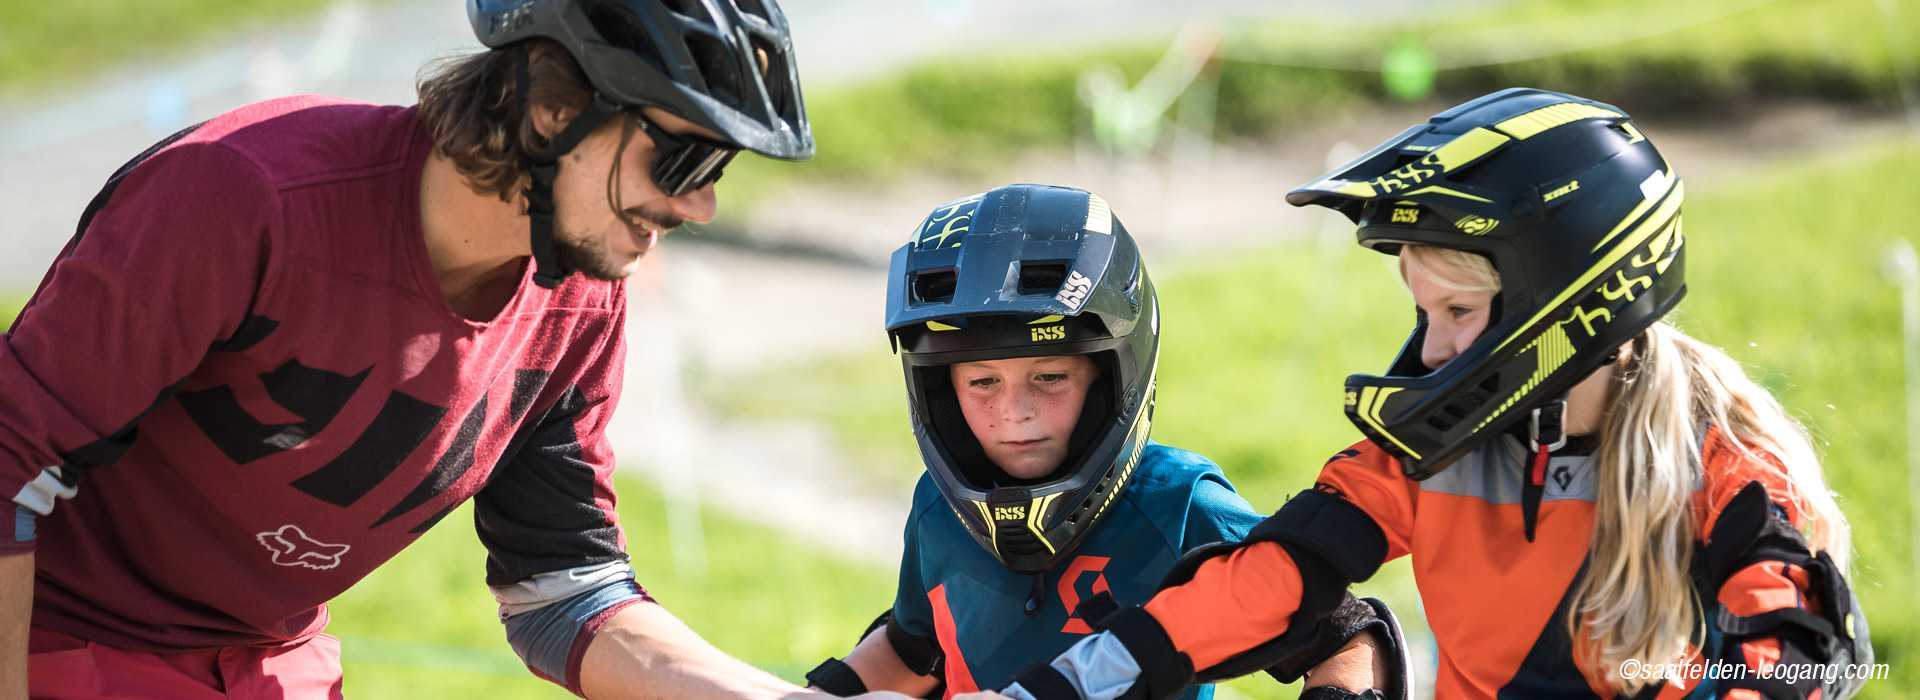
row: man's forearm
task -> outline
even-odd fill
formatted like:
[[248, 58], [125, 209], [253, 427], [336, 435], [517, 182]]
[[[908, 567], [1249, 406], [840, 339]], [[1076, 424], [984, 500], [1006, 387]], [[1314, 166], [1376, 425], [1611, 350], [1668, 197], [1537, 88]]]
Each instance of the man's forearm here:
[[833, 697], [823, 693], [809, 692], [719, 651], [659, 605], [646, 601], [620, 610], [598, 630], [585, 653], [581, 666], [581, 686], [587, 697], [595, 700], [716, 699], [764, 700]]
[[0, 555], [0, 697], [23, 698], [27, 696], [27, 655], [34, 582], [34, 554], [30, 551], [22, 554]]

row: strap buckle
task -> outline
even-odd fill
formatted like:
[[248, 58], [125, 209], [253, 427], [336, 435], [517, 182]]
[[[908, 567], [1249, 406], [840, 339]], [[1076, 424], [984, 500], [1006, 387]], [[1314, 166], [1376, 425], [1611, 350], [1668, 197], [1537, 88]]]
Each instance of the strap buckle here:
[[1565, 446], [1567, 442], [1565, 423], [1566, 401], [1562, 399], [1556, 399], [1534, 409], [1531, 413], [1529, 425], [1529, 436], [1531, 449], [1536, 452], [1544, 448], [1551, 453]]

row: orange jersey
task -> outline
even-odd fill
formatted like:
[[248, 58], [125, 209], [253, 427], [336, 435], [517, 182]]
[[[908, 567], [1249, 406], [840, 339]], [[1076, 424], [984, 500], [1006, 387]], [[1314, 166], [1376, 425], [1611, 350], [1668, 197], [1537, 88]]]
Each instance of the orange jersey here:
[[[1521, 493], [1530, 459], [1519, 441], [1503, 434], [1428, 480], [1417, 482], [1405, 477], [1392, 457], [1365, 441], [1337, 455], [1321, 471], [1318, 488], [1333, 491], [1368, 514], [1385, 534], [1388, 561], [1411, 553], [1416, 580], [1439, 651], [1436, 698], [1462, 698], [1615, 695], [1606, 685], [1620, 670], [1579, 668], [1565, 622], [1574, 584], [1583, 573], [1594, 525], [1597, 464], [1588, 456], [1554, 456], [1549, 462], [1534, 542], [1524, 536]], [[1262, 541], [1203, 564], [1190, 582], [1163, 591], [1145, 606], [1197, 668], [1206, 668], [1282, 633], [1298, 607], [1301, 591], [1300, 572], [1279, 544]], [[1710, 432], [1704, 456], [1705, 477], [1692, 502], [1701, 544], [1730, 500], [1747, 484], [1757, 480], [1797, 527], [1804, 518], [1791, 500], [1788, 477], [1776, 463], [1744, 456]], [[1805, 572], [1775, 561], [1739, 570], [1720, 587], [1719, 600], [1735, 614], [1750, 615], [1783, 607], [1807, 606]], [[1747, 663], [1754, 668], [1779, 658], [1774, 640], [1757, 640], [1743, 646]], [[1662, 687], [1659, 697], [1677, 699], [1693, 687]], [[1758, 697], [1739, 689], [1728, 697]]]

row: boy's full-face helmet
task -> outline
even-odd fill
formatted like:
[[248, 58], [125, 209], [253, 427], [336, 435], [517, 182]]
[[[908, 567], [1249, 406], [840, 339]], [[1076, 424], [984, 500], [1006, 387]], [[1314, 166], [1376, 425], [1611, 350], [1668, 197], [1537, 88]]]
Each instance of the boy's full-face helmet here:
[[1354, 374], [1346, 381], [1345, 412], [1367, 438], [1398, 458], [1406, 475], [1424, 480], [1485, 438], [1527, 419], [1542, 405], [1559, 398], [1675, 305], [1684, 294], [1683, 186], [1663, 158], [1620, 108], [1548, 90], [1513, 88], [1484, 96], [1435, 115], [1322, 178], [1288, 193], [1288, 203], [1335, 208], [1358, 224], [1359, 244], [1395, 255], [1404, 243], [1469, 251], [1492, 259], [1501, 286], [1487, 330], [1466, 350], [1439, 369], [1430, 371], [1419, 359], [1427, 324], [1421, 317], [1386, 376]]
[[[892, 255], [886, 314], [886, 326], [902, 359], [913, 427], [925, 463], [936, 486], [976, 541], [1012, 571], [1034, 573], [1048, 570], [1074, 549], [1126, 485], [1146, 444], [1151, 418], [1158, 339], [1158, 303], [1136, 244], [1101, 197], [1074, 188], [1013, 184], [939, 206], [915, 229], [911, 240]], [[1088, 393], [1064, 463], [1050, 475], [1031, 481], [1014, 480], [989, 461], [963, 417], [948, 373], [951, 364], [1004, 358], [1087, 354], [1101, 371]]]

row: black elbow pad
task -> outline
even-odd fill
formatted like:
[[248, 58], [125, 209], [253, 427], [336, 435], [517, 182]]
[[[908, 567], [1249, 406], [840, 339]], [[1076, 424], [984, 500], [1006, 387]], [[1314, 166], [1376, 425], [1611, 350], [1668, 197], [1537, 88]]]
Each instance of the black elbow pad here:
[[1295, 496], [1271, 516], [1255, 526], [1241, 544], [1222, 543], [1196, 548], [1180, 559], [1161, 582], [1162, 589], [1188, 582], [1204, 562], [1258, 542], [1273, 542], [1284, 548], [1299, 570], [1303, 595], [1286, 633], [1209, 668], [1197, 670], [1197, 679], [1203, 682], [1229, 678], [1265, 670], [1284, 682], [1293, 682], [1316, 663], [1330, 656], [1377, 617], [1369, 606], [1346, 593], [1351, 584], [1370, 578], [1379, 568], [1387, 552], [1385, 534], [1370, 515], [1342, 497], [1321, 489], [1308, 489]]
[[1695, 582], [1702, 601], [1717, 601], [1720, 589], [1733, 574], [1757, 564], [1775, 562], [1804, 569], [1810, 584], [1806, 594], [1819, 603], [1820, 614], [1805, 608], [1785, 608], [1750, 616], [1737, 616], [1715, 602], [1707, 612], [1709, 624], [1716, 632], [1706, 650], [1709, 660], [1744, 667], [1743, 643], [1760, 638], [1777, 638], [1781, 651], [1780, 663], [1821, 671], [1816, 678], [1759, 677], [1752, 668], [1738, 678], [1721, 678], [1721, 688], [1750, 688], [1771, 699], [1819, 697], [1831, 700], [1843, 700], [1859, 692], [1866, 679], [1853, 677], [1874, 661], [1866, 619], [1841, 571], [1825, 551], [1815, 553], [1757, 481], [1746, 485], [1723, 511], [1708, 538], [1707, 548], [1695, 559]]

